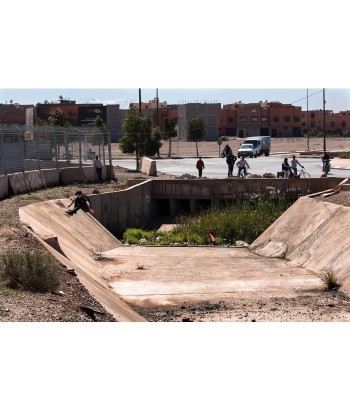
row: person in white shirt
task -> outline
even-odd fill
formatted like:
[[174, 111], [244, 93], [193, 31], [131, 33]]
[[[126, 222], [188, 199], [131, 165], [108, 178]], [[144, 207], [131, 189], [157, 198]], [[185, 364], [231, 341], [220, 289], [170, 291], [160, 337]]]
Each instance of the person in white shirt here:
[[298, 165], [303, 168], [305, 167], [301, 165], [298, 160], [297, 160], [295, 155], [293, 155], [292, 158], [291, 163], [291, 167], [295, 176], [297, 175], [297, 165]]
[[244, 171], [244, 175], [248, 174], [247, 173], [247, 168], [250, 169], [250, 167], [247, 161], [246, 161], [244, 156], [242, 156], [240, 160], [236, 163], [236, 165], [238, 168], [238, 172], [237, 176], [240, 177], [240, 174], [242, 170]]
[[99, 161], [99, 156], [96, 156], [94, 162], [93, 160], [93, 164], [96, 170], [98, 176], [98, 180], [102, 183], [103, 182], [102, 175], [102, 164], [100, 160]]

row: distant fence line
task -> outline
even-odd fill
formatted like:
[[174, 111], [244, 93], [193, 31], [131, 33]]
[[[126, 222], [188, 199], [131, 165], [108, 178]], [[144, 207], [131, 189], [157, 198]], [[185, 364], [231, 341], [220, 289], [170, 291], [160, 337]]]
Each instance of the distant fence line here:
[[68, 127], [70, 128], [43, 126], [30, 127], [10, 124], [12, 125], [0, 125], [0, 175], [4, 175], [12, 173], [51, 168], [60, 168], [72, 165], [73, 166], [91, 163], [95, 156], [99, 156], [99, 158], [104, 165], [112, 165], [111, 148], [110, 136], [108, 132], [97, 127]]

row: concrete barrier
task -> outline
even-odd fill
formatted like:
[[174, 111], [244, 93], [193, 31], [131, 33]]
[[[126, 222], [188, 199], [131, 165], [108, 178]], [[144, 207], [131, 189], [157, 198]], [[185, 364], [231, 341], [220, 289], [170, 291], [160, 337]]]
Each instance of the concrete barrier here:
[[146, 174], [150, 176], [156, 176], [157, 174], [156, 161], [145, 157], [143, 157], [141, 161], [141, 165], [140, 169], [141, 173]]
[[68, 167], [70, 168], [65, 168], [59, 169], [60, 181], [61, 184], [65, 185], [70, 184], [74, 182], [86, 182], [87, 180], [86, 176], [85, 176], [83, 168], [79, 167]]
[[29, 171], [23, 172], [27, 183], [31, 191], [35, 190], [42, 189], [46, 187], [39, 170], [33, 170]]
[[8, 187], [9, 195], [14, 195], [27, 192], [31, 190], [23, 172], [17, 172], [19, 173], [15, 173], [8, 175]]
[[1, 176], [0, 177], [0, 199], [4, 198], [8, 196], [8, 176], [3, 175]]
[[42, 169], [41, 171], [43, 183], [44, 183], [45, 187], [52, 187], [58, 185], [60, 180], [59, 170], [55, 169]]

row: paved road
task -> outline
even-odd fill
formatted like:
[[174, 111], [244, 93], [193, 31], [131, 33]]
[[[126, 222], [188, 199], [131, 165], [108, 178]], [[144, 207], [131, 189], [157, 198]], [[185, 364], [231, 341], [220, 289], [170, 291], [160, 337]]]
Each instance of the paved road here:
[[[184, 158], [182, 159], [164, 159], [156, 160], [157, 171], [174, 175], [181, 175], [186, 173], [194, 175], [198, 174], [195, 166], [197, 158]], [[272, 173], [276, 175], [277, 171], [280, 171], [282, 162], [285, 155], [276, 156], [253, 158], [248, 158], [247, 161], [251, 168], [249, 173], [261, 175], [265, 173]], [[225, 159], [218, 158], [204, 158], [205, 168], [203, 176], [210, 178], [223, 178], [227, 177], [227, 167]], [[321, 160], [313, 158], [299, 158], [300, 162], [311, 176], [316, 178], [321, 176], [322, 172]], [[135, 169], [136, 164], [135, 159], [115, 159], [112, 164], [131, 169]], [[340, 169], [331, 169], [330, 176], [333, 177], [350, 178], [350, 170]], [[234, 173], [238, 170], [235, 168]]]

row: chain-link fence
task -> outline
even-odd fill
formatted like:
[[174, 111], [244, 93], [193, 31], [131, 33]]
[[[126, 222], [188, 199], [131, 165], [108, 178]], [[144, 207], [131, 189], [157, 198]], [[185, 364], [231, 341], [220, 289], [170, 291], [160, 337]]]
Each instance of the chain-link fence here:
[[59, 168], [77, 165], [89, 165], [98, 156], [102, 163], [112, 165], [110, 136], [107, 131], [96, 127], [72, 127], [68, 128], [43, 126], [29, 127], [18, 125], [0, 125], [0, 175], [31, 170], [54, 168]]

